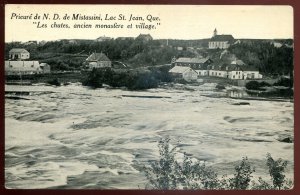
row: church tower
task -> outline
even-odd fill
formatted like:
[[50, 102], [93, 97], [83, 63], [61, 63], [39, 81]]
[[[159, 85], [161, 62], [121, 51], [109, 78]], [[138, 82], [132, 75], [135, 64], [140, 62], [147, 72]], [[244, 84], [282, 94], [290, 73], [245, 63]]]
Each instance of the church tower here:
[[213, 37], [217, 35], [217, 30], [216, 27], [213, 33]]

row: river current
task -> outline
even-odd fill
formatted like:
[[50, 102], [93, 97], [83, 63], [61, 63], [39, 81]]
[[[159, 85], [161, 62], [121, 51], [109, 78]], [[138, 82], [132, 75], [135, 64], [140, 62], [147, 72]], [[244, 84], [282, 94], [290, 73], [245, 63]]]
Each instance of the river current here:
[[144, 189], [147, 181], [143, 173], [138, 171], [138, 167], [159, 158], [157, 143], [160, 139], [167, 136], [171, 138], [171, 145], [179, 145], [178, 154], [186, 153], [214, 167], [219, 174], [232, 174], [236, 162], [247, 156], [256, 168], [254, 175], [269, 179], [266, 164], [266, 154], [270, 152], [273, 158], [281, 158], [288, 161], [287, 177], [293, 179], [294, 154], [293, 143], [280, 142], [279, 139], [286, 136], [293, 137], [294, 133], [294, 103], [287, 101], [269, 101], [247, 100], [250, 105], [233, 105], [244, 100], [216, 96], [221, 93], [215, 90], [216, 84], [205, 84], [193, 87], [193, 91], [182, 88], [160, 88], [143, 91], [129, 91], [122, 89], [92, 89], [76, 84], [72, 84], [65, 86], [58, 87], [48, 86], [5, 86], [7, 91], [30, 91], [29, 95], [23, 95], [24, 99], [5, 99], [5, 188], [22, 189], [51, 188], [60, 189], [70, 188], [75, 189]]

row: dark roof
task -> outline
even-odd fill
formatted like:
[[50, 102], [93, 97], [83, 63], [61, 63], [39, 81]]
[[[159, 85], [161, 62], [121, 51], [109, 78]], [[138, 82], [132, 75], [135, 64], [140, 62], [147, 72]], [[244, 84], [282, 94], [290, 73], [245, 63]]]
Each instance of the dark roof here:
[[136, 38], [139, 39], [153, 39], [151, 35], [149, 34], [141, 34]]
[[234, 39], [232, 35], [217, 35], [213, 36], [210, 40], [211, 41], [226, 41], [230, 42], [234, 40]]
[[110, 61], [110, 60], [105, 54], [101, 53], [94, 53], [90, 55], [86, 60], [87, 61]]
[[181, 63], [198, 63], [203, 64], [208, 61], [212, 61], [208, 58], [179, 58], [174, 62]]
[[[209, 65], [207, 69], [210, 70], [217, 70], [230, 71], [258, 71], [258, 69], [252, 66], [244, 65], [228, 64], [219, 65], [213, 64], [211, 65]], [[228, 69], [226, 70], [226, 67], [228, 67]], [[214, 66], [214, 69], [211, 68]]]
[[173, 68], [168, 71], [171, 73], [175, 73], [182, 74], [187, 71], [191, 71], [196, 73], [197, 75], [197, 72], [191, 68], [189, 67], [178, 66], [174, 66]]
[[12, 49], [8, 52], [19, 53], [29, 53], [26, 49], [20, 48], [14, 48]]
[[244, 65], [240, 67], [242, 68], [241, 69], [244, 71], [258, 71], [258, 68], [257, 68], [253, 66]]

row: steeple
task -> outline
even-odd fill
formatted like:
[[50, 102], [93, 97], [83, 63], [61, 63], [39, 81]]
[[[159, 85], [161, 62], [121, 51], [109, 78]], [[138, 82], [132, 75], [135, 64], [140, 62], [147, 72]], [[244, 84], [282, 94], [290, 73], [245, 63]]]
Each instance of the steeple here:
[[217, 35], [217, 30], [216, 27], [213, 33], [213, 37]]

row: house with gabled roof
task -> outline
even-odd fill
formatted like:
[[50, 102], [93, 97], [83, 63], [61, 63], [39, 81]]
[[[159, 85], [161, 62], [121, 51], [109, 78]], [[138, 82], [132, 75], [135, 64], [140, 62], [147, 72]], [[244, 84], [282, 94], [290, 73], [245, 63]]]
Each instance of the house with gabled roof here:
[[217, 34], [217, 30], [215, 28], [214, 33], [213, 37], [209, 40], [209, 49], [225, 49], [229, 48], [230, 45], [234, 43], [234, 39], [232, 35], [223, 35], [225, 34], [219, 35]]
[[141, 34], [137, 36], [136, 39], [137, 40], [141, 40], [145, 42], [147, 42], [153, 40], [152, 36], [149, 34]]
[[242, 60], [236, 59], [232, 61], [231, 64], [233, 64], [237, 65], [242, 66], [246, 65]]
[[97, 43], [98, 42], [108, 41], [112, 39], [111, 37], [107, 37], [104, 35], [105, 36], [101, 36], [96, 39]]
[[89, 68], [89, 69], [98, 68], [103, 68], [107, 67], [111, 68], [111, 61], [105, 54], [101, 52], [102, 53], [93, 53], [86, 59], [86, 63]]
[[179, 66], [174, 66], [170, 71], [169, 69], [169, 74], [170, 72], [172, 76], [173, 75], [176, 78], [181, 78], [188, 82], [197, 80], [198, 74], [196, 71], [189, 67]]
[[9, 59], [12, 60], [25, 60], [30, 58], [30, 54], [26, 49], [22, 48], [14, 48], [10, 50], [9, 53]]
[[181, 57], [183, 58], [179, 58], [173, 62], [175, 66], [180, 66], [189, 67], [196, 71], [198, 74], [204, 76], [204, 75], [208, 75], [207, 66], [213, 62], [210, 58], [193, 58]]
[[260, 74], [258, 69], [252, 66], [243, 66], [241, 67], [243, 71], [243, 79], [262, 79], [262, 75]]

